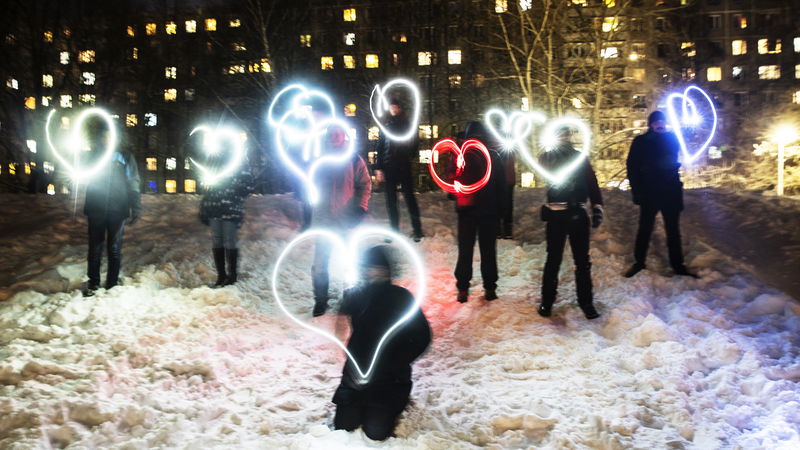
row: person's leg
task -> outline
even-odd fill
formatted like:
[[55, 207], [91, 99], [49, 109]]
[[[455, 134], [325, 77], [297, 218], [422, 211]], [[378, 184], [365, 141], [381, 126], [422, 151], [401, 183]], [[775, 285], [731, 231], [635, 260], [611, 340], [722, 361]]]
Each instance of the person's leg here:
[[683, 252], [682, 249], [682, 241], [680, 231], [680, 208], [673, 206], [665, 206], [661, 211], [664, 223], [667, 241], [669, 260], [671, 266], [676, 272], [685, 271]]
[[567, 225], [563, 218], [564, 212], [555, 212], [552, 217], [546, 224], [545, 230], [546, 234], [546, 248], [547, 254], [543, 274], [541, 289], [541, 305], [539, 309], [540, 315], [548, 317], [556, 298], [557, 292], [559, 271], [567, 236]]
[[105, 220], [89, 217], [88, 222], [88, 254], [87, 259], [88, 265], [87, 274], [89, 279], [88, 284], [89, 290], [95, 290], [100, 284], [100, 269], [104, 243], [106, 227]]
[[366, 408], [364, 412], [362, 428], [367, 437], [373, 440], [380, 441], [387, 439], [392, 435], [398, 418], [402, 411], [396, 411], [389, 408], [375, 407], [371, 406]]
[[506, 197], [506, 208], [502, 220], [502, 236], [507, 239], [511, 239], [513, 236], [513, 205], [514, 189], [514, 185], [508, 185], [505, 193]]
[[384, 187], [385, 191], [386, 207], [389, 218], [391, 228], [396, 231], [399, 231], [399, 215], [397, 207], [397, 179], [387, 171], [384, 171]]
[[338, 430], [342, 429], [348, 431], [353, 431], [361, 425], [364, 418], [365, 408], [359, 403], [348, 403], [346, 404], [337, 404], [337, 405], [334, 417], [334, 428]]
[[414, 237], [419, 238], [423, 237], [423, 233], [421, 223], [419, 207], [414, 194], [414, 184], [410, 172], [404, 175], [400, 181], [400, 185], [409, 213]]
[[227, 278], [225, 263], [224, 234], [222, 220], [217, 218], [211, 218], [209, 221], [209, 225], [211, 229], [212, 237], [212, 251], [216, 270], [218, 275], [215, 286], [223, 286]]
[[239, 252], [238, 247], [238, 225], [235, 221], [229, 220], [223, 220], [222, 225], [223, 245], [225, 249], [225, 257], [227, 265], [227, 273], [225, 285], [230, 285], [236, 283], [238, 274], [237, 275], [238, 257]]
[[649, 243], [653, 229], [655, 219], [659, 209], [655, 206], [650, 204], [642, 204], [640, 208], [639, 224], [635, 242], [634, 258], [635, 264], [642, 268], [646, 267], [646, 259]]
[[326, 312], [328, 307], [328, 300], [329, 278], [328, 267], [331, 248], [330, 242], [322, 237], [318, 237], [315, 246], [314, 261], [312, 267], [312, 281], [315, 304], [313, 312], [313, 316], [320, 316]]
[[[474, 217], [463, 214], [458, 214], [458, 255], [456, 267], [454, 273], [456, 280], [456, 286], [460, 293], [468, 291], [472, 275], [472, 264], [474, 247], [477, 229], [476, 220]], [[466, 301], [466, 297], [464, 297], [463, 301]]]
[[121, 248], [125, 222], [125, 218], [120, 217], [108, 218], [106, 223], [108, 259], [107, 274], [105, 287], [108, 289], [112, 288], [118, 284], [120, 268], [121, 268]]
[[593, 291], [591, 275], [591, 265], [589, 253], [590, 235], [589, 225], [590, 225], [588, 216], [585, 211], [580, 211], [579, 215], [571, 220], [569, 232], [569, 239], [575, 266], [575, 276], [577, 300], [579, 305], [588, 319], [600, 317], [593, 305]]
[[480, 217], [478, 232], [479, 245], [481, 262], [481, 273], [483, 281], [483, 285], [486, 295], [486, 300], [492, 300], [496, 298], [495, 290], [497, 285], [498, 274], [496, 248], [497, 232], [499, 223], [496, 216]]

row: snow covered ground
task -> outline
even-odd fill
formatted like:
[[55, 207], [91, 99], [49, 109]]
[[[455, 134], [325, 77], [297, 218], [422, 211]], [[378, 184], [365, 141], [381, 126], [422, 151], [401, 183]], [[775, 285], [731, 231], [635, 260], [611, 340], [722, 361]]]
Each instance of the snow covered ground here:
[[[560, 296], [552, 319], [543, 319], [535, 313], [544, 258], [543, 227], [537, 216], [542, 190], [522, 190], [516, 194], [516, 241], [499, 241], [500, 300], [483, 302], [478, 269], [470, 303], [456, 304], [452, 271], [456, 256], [453, 207], [439, 192], [420, 196], [427, 238], [418, 246], [428, 264], [430, 294], [423, 307], [434, 329], [433, 347], [416, 363], [413, 402], [402, 416], [396, 437], [378, 445], [357, 432], [331, 431], [332, 398], [344, 357], [332, 343], [295, 325], [279, 312], [270, 294], [270, 276], [279, 251], [296, 234], [299, 209], [289, 195], [250, 197], [247, 221], [241, 229], [242, 275], [237, 286], [214, 290], [205, 286], [214, 280], [208, 230], [196, 220], [197, 196], [146, 196], [142, 220], [126, 230], [123, 252], [124, 285], [84, 300], [78, 291], [85, 272], [86, 222], [73, 216], [71, 198], [4, 195], [0, 229], [0, 444], [0, 448], [65, 447], [293, 448], [312, 449], [389, 447], [423, 449], [480, 448], [800, 448], [800, 303], [771, 284], [792, 292], [800, 267], [800, 200], [706, 189], [688, 192], [684, 228], [688, 265], [701, 274], [700, 280], [669, 276], [662, 228], [655, 234], [648, 270], [627, 281], [619, 275], [630, 262], [637, 213], [625, 192], [606, 192], [607, 223], [593, 234], [592, 254], [596, 299], [603, 317], [588, 323], [575, 305], [571, 262], [565, 257]], [[310, 316], [310, 253], [298, 252], [286, 267], [285, 301], [298, 311]], [[373, 197], [373, 220], [385, 224], [382, 194]], [[334, 329], [337, 319], [327, 314], [314, 323]]]

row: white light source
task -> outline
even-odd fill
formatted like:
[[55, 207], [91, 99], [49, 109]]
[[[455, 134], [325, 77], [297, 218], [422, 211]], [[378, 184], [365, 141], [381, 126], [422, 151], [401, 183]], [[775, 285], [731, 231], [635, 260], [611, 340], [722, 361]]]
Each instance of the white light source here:
[[[419, 123], [421, 99], [419, 91], [416, 85], [407, 79], [398, 78], [390, 81], [383, 87], [376, 85], [373, 90], [370, 97], [370, 108], [373, 119], [380, 129], [383, 134], [388, 138], [395, 141], [405, 141], [412, 138], [417, 132]], [[407, 130], [398, 134], [392, 133], [382, 124], [380, 120], [389, 109], [389, 101], [387, 98], [387, 91], [394, 86], [405, 86], [410, 92], [413, 100], [412, 113]]]
[[220, 180], [228, 177], [238, 170], [244, 159], [246, 151], [240, 130], [230, 127], [217, 127], [213, 128], [203, 125], [194, 128], [191, 132], [190, 136], [199, 131], [203, 133], [203, 148], [207, 155], [212, 156], [218, 155], [221, 150], [223, 140], [228, 141], [232, 147], [232, 155], [222, 169], [218, 171], [213, 168], [205, 166], [190, 158], [191, 163], [195, 165], [201, 173], [203, 183], [210, 186], [215, 184]]
[[[667, 118], [669, 123], [678, 139], [682, 154], [682, 159], [684, 163], [689, 164], [702, 154], [705, 149], [707, 149], [714, 136], [718, 122], [717, 113], [712, 100], [706, 92], [696, 86], [689, 86], [681, 93], [673, 93], [668, 96], [666, 100]], [[689, 127], [693, 128], [700, 125], [704, 122], [704, 118], [701, 114], [696, 103], [689, 95], [692, 91], [699, 93], [701, 97], [707, 101], [711, 115], [711, 127], [707, 138], [696, 151], [690, 152], [682, 131], [683, 127]], [[680, 116], [676, 110], [675, 101], [680, 101]]]
[[[68, 150], [72, 155], [71, 161], [65, 157], [53, 142], [50, 132], [50, 123], [56, 111], [52, 110], [48, 115], [45, 126], [46, 141], [56, 159], [68, 170], [72, 179], [77, 183], [88, 181], [93, 176], [99, 172], [110, 160], [117, 146], [117, 133], [114, 121], [111, 115], [101, 108], [89, 108], [79, 113], [72, 127], [66, 146]], [[101, 156], [94, 165], [86, 168], [81, 167], [80, 151], [89, 145], [83, 135], [83, 123], [90, 116], [97, 116], [106, 122], [109, 135], [107, 140], [104, 144], [105, 148]]]

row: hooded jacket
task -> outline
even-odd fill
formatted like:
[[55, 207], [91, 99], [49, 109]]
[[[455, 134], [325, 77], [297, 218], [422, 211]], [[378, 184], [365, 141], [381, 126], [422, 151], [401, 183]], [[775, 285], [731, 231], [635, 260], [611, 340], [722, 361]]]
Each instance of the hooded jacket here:
[[112, 156], [107, 165], [88, 182], [86, 188], [86, 196], [84, 206], [84, 214], [91, 218], [118, 218], [139, 217], [141, 209], [140, 177], [136, 161], [130, 153], [122, 153], [117, 151]]

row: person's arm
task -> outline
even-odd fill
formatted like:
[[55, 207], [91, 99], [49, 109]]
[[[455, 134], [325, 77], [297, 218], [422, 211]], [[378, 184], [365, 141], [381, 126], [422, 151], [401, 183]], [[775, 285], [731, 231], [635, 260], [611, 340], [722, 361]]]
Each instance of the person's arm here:
[[366, 164], [362, 158], [358, 155], [354, 170], [354, 196], [356, 204], [359, 207], [365, 212], [367, 212], [369, 208], [369, 201], [371, 193], [371, 179]]
[[626, 162], [626, 167], [627, 177], [629, 181], [634, 204], [640, 204], [641, 188], [641, 178], [640, 173], [641, 169], [642, 147], [642, 136], [637, 136], [632, 142]]
[[129, 207], [131, 216], [130, 221], [131, 224], [138, 220], [141, 214], [141, 181], [136, 160], [132, 155], [129, 155], [125, 167], [127, 186]]
[[599, 227], [602, 223], [604, 219], [604, 211], [602, 193], [599, 187], [596, 175], [591, 165], [587, 159], [584, 166], [584, 178], [587, 187], [592, 208], [591, 223], [592, 227], [595, 228]]

